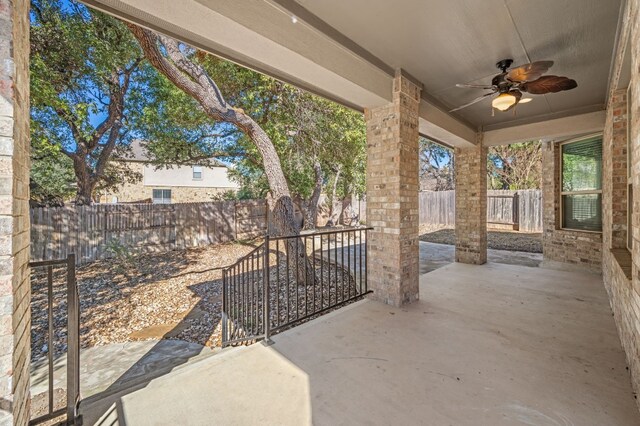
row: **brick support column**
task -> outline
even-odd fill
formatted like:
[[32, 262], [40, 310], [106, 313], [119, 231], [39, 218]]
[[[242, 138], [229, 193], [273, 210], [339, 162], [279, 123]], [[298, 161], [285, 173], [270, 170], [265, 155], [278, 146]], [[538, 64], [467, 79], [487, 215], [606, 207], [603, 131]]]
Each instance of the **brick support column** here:
[[418, 300], [419, 254], [418, 236], [419, 232], [418, 197], [419, 184], [418, 173], [418, 113], [421, 88], [397, 71], [393, 86], [393, 100], [390, 104], [365, 111], [367, 130], [367, 223], [375, 229], [369, 233], [368, 250], [368, 275], [370, 288], [374, 291], [373, 298], [396, 307]]
[[26, 425], [29, 418], [30, 314], [30, 289], [28, 263], [29, 259], [29, 212], [28, 208], [29, 186], [29, 0], [0, 0], [0, 424]]
[[455, 258], [456, 262], [475, 264], [484, 264], [487, 260], [487, 170], [486, 166], [487, 150], [482, 143], [482, 134], [479, 134], [477, 146], [469, 148], [455, 148], [455, 227], [456, 243]]
[[603, 190], [602, 196], [603, 202], [602, 210], [603, 218], [603, 249], [627, 248], [627, 205], [628, 199], [627, 176], [627, 89], [623, 88], [614, 92], [607, 110], [607, 119], [603, 136], [603, 168], [602, 172]]

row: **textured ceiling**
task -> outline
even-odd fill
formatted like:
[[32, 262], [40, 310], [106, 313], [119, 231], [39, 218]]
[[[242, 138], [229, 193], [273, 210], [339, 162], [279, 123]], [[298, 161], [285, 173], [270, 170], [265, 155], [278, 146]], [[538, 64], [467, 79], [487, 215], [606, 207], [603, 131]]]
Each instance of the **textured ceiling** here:
[[578, 82], [578, 88], [567, 92], [534, 96], [532, 102], [518, 106], [515, 112], [498, 112], [492, 117], [489, 99], [454, 114], [475, 126], [489, 128], [595, 110], [604, 105], [621, 0], [402, 0], [386, 1], [356, 0], [296, 0], [300, 5], [392, 68], [402, 68], [424, 84], [427, 96], [438, 100], [449, 109], [470, 101], [485, 92], [481, 90], [456, 88], [455, 83], [489, 83], [496, 72], [495, 63], [502, 58], [513, 58], [516, 65], [538, 60], [554, 60], [555, 64], [548, 73], [573, 78]]

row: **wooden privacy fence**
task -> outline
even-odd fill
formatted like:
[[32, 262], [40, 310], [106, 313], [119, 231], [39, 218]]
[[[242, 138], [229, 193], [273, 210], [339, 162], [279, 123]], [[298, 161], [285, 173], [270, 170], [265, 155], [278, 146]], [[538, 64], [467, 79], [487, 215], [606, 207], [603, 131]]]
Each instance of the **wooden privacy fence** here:
[[[542, 195], [539, 189], [513, 191], [509, 190], [489, 190], [487, 196], [487, 221], [489, 227], [498, 227], [502, 228], [509, 227], [525, 232], [542, 232]], [[419, 205], [420, 223], [444, 226], [455, 226], [455, 190], [449, 191], [424, 191], [419, 194]]]
[[529, 232], [537, 232], [539, 233], [543, 231], [543, 212], [542, 191], [538, 189], [533, 189], [531, 190], [522, 190], [518, 191], [519, 197], [519, 223], [520, 231]]
[[250, 238], [263, 234], [266, 226], [266, 205], [264, 200], [245, 200], [178, 204], [99, 204], [91, 206], [70, 206], [54, 208], [48, 207], [31, 209], [31, 261], [65, 257], [74, 252], [78, 264], [108, 257], [110, 244], [118, 244], [139, 252], [158, 252]]
[[455, 190], [448, 191], [424, 191], [419, 193], [419, 210], [420, 224], [429, 224], [447, 226], [455, 226]]

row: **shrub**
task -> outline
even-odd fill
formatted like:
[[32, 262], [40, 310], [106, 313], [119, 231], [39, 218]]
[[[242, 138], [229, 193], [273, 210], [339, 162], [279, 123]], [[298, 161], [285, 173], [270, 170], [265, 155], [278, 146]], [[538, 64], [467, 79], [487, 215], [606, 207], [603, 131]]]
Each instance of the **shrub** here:
[[117, 268], [119, 268], [120, 272], [124, 272], [135, 267], [134, 254], [135, 254], [131, 247], [121, 242], [117, 239], [113, 238], [107, 242], [105, 249], [107, 253], [110, 258], [114, 259]]

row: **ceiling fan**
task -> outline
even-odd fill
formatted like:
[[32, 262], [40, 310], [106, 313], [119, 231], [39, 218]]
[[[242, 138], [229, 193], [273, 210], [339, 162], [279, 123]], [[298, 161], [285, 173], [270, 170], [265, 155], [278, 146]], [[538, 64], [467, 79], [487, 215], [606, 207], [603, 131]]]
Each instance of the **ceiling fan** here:
[[550, 75], [542, 75], [553, 65], [554, 61], [537, 61], [508, 70], [514, 60], [510, 59], [505, 59], [496, 63], [496, 67], [502, 72], [494, 77], [490, 85], [464, 84], [457, 84], [456, 87], [492, 90], [468, 103], [451, 110], [452, 112], [460, 110], [488, 98], [493, 97], [492, 107], [501, 111], [506, 111], [510, 110], [520, 103], [530, 102], [532, 98], [522, 98], [524, 92], [536, 95], [556, 92], [573, 89], [577, 87], [576, 81], [565, 77]]

